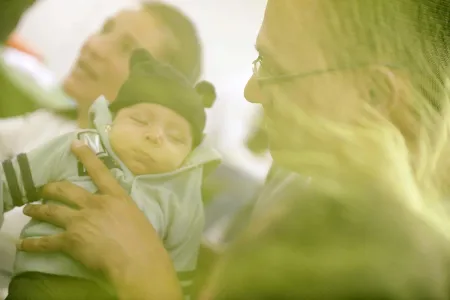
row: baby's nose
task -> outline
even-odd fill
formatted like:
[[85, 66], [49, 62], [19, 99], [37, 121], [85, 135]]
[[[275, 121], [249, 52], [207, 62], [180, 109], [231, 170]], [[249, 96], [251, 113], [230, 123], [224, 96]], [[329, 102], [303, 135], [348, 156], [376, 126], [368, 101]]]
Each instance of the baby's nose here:
[[145, 137], [147, 141], [148, 141], [154, 144], [158, 145], [162, 143], [163, 137], [162, 130], [159, 128], [153, 128], [151, 129], [146, 131]]

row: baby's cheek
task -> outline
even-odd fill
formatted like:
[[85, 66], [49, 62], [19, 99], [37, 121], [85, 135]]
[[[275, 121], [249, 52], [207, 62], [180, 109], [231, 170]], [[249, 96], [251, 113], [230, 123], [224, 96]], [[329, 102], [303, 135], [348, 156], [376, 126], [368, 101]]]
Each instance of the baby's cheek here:
[[133, 160], [128, 161], [128, 162], [127, 166], [133, 174], [138, 175], [153, 174], [152, 169], [150, 166], [143, 163], [139, 161]]
[[185, 161], [187, 157], [187, 153], [186, 155], [183, 153], [176, 153], [178, 154], [174, 154], [172, 158], [170, 163], [173, 169], [176, 169], [182, 166]]
[[160, 173], [161, 172], [169, 172], [173, 171], [177, 168], [173, 162], [174, 161], [161, 160], [157, 162], [157, 166], [156, 166]]
[[126, 141], [122, 141], [124, 140], [124, 136], [126, 136], [122, 129], [117, 126], [114, 126], [110, 129], [109, 134], [109, 139], [111, 144], [117, 146]]
[[165, 153], [165, 157], [160, 159], [158, 162], [158, 169], [162, 171], [160, 172], [169, 172], [173, 171], [177, 169], [182, 165], [183, 161], [181, 160], [177, 157], [169, 154], [170, 153]]
[[127, 140], [121, 132], [116, 132], [112, 134], [110, 134], [110, 142], [112, 149], [119, 158], [124, 162], [132, 157], [131, 149], [130, 145], [132, 144], [132, 140], [130, 139]]

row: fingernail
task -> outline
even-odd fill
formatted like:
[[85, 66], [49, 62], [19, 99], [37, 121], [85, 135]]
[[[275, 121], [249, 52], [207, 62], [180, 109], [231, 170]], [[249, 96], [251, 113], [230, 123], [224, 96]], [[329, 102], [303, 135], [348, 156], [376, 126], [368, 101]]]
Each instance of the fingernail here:
[[30, 211], [30, 207], [31, 206], [27, 205], [23, 208], [23, 213], [25, 214], [29, 212]]
[[20, 240], [16, 243], [16, 249], [20, 251], [23, 250], [22, 246], [23, 240], [22, 239]]
[[81, 147], [85, 145], [86, 144], [81, 141], [77, 139], [73, 141], [72, 146], [76, 148]]

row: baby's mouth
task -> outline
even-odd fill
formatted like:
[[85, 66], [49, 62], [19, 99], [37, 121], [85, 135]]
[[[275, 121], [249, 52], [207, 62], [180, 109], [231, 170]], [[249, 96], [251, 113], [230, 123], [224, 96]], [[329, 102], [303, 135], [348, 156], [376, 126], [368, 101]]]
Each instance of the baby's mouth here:
[[137, 150], [137, 152], [135, 149], [134, 153], [134, 157], [139, 161], [147, 161], [156, 162], [156, 161], [152, 156], [145, 152]]

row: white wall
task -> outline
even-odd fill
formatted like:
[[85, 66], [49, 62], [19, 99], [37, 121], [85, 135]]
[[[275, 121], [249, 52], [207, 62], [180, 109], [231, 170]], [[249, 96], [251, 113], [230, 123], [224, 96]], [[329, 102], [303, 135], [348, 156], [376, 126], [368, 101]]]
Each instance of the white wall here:
[[[257, 176], [262, 178], [268, 167], [269, 162], [268, 158], [258, 159], [251, 156], [242, 144], [242, 140], [246, 133], [251, 116], [255, 109], [254, 105], [246, 103], [243, 97], [243, 89], [247, 79], [251, 73], [251, 63], [256, 57], [254, 45], [266, 2], [265, 0], [168, 0], [168, 2], [178, 6], [195, 21], [204, 45], [204, 77], [215, 84], [219, 95], [217, 103], [209, 115], [208, 132], [216, 137], [213, 139], [230, 163], [241, 165]], [[38, 0], [37, 4], [25, 15], [18, 29], [18, 33], [43, 54], [49, 65], [59, 79], [65, 75], [85, 38], [100, 27], [104, 19], [122, 8], [138, 5], [139, 0]]]

